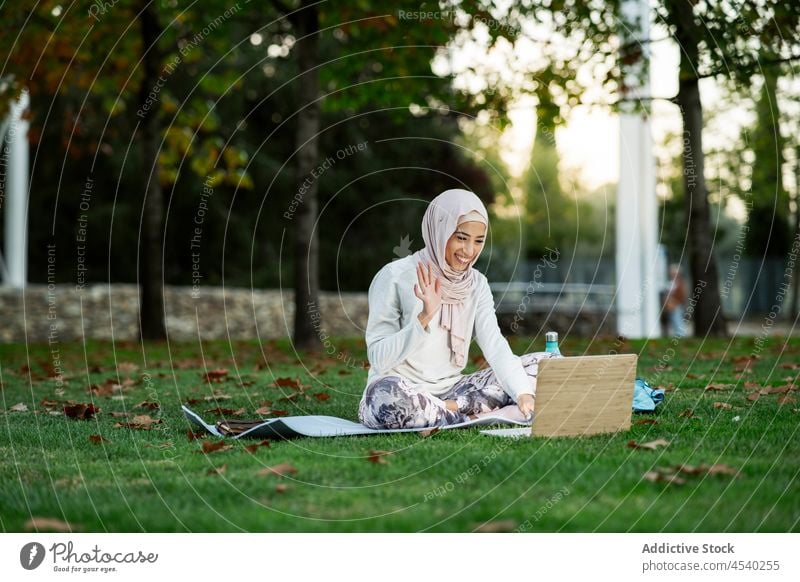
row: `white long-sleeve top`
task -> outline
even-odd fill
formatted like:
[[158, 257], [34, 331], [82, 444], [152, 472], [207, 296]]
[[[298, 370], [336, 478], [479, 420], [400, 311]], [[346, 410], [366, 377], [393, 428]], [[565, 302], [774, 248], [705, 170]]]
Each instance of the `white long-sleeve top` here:
[[[375, 276], [369, 288], [369, 313], [365, 339], [370, 364], [367, 386], [381, 377], [394, 375], [406, 378], [414, 388], [437, 396], [443, 394], [462, 377], [462, 368], [452, 363], [450, 357], [449, 333], [438, 325], [438, 310], [427, 327], [423, 328], [418, 316], [423, 308], [422, 301], [413, 293], [417, 278], [415, 260], [411, 255], [385, 265]], [[514, 355], [498, 324], [491, 290], [485, 275], [474, 269], [475, 283], [472, 294], [465, 301], [463, 314], [467, 317], [466, 338], [475, 337], [485, 358], [495, 373], [503, 388], [516, 402], [520, 393], [534, 394], [535, 390], [518, 356]]]

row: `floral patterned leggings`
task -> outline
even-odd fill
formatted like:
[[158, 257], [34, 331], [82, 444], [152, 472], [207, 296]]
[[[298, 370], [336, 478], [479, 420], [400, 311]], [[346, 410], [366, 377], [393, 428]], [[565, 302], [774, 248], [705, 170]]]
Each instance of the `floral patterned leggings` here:
[[[414, 389], [408, 380], [399, 376], [385, 376], [374, 381], [366, 388], [359, 405], [359, 421], [369, 428], [381, 429], [404, 428], [418, 428], [449, 425], [468, 421], [470, 414], [491, 411], [514, 403], [513, 399], [502, 388], [493, 370], [489, 367], [463, 377], [444, 394], [436, 396]], [[542, 359], [561, 356], [547, 352], [532, 352], [519, 357], [534, 387], [538, 372], [538, 362]], [[446, 408], [445, 400], [455, 400], [459, 411], [452, 411]]]

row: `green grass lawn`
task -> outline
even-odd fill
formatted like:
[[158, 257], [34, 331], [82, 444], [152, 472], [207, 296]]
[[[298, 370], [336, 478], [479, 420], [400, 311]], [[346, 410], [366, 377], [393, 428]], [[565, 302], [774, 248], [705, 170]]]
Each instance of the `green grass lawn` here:
[[[275, 532], [472, 531], [480, 528], [504, 531], [797, 531], [800, 518], [798, 378], [800, 341], [770, 338], [760, 347], [752, 339], [619, 342], [614, 339], [562, 341], [564, 354], [639, 353], [639, 375], [669, 391], [654, 415], [634, 415], [634, 421], [652, 417], [656, 424], [634, 424], [629, 433], [574, 439], [500, 439], [479, 434], [479, 428], [440, 431], [425, 439], [417, 433], [276, 441], [250, 452], [244, 448], [256, 442], [228, 441], [232, 448], [203, 454], [202, 445], [217, 439], [191, 439], [179, 404], [194, 398], [193, 408], [209, 419], [219, 418], [211, 408], [245, 409], [240, 418], [254, 418], [264, 402], [291, 415], [324, 414], [357, 420], [357, 406], [366, 381], [364, 340], [331, 338], [332, 356], [312, 357], [295, 354], [288, 341], [186, 344], [150, 344], [89, 342], [57, 345], [56, 353], [47, 345], [0, 345], [1, 414], [0, 529], [21, 532], [31, 517], [61, 519], [77, 531], [256, 531]], [[727, 465], [739, 471], [738, 477], [723, 473], [679, 474], [684, 483], [646, 480], [644, 474], [677, 464]], [[85, 421], [59, 414], [66, 399], [94, 405], [101, 410]], [[145, 430], [114, 426], [143, 413], [160, 422]], [[516, 354], [541, 349], [539, 339], [511, 338]], [[298, 378], [307, 390], [290, 400], [296, 389], [274, 385], [276, 378]], [[631, 438], [640, 443], [664, 438], [670, 445], [653, 450], [628, 447]], [[258, 474], [261, 469], [287, 463], [297, 470], [283, 476]], [[795, 390], [748, 399], [759, 387], [788, 386]], [[222, 368], [229, 370], [218, 383], [204, 380], [203, 373]], [[54, 356], [68, 379], [60, 384], [52, 377]], [[155, 411], [135, 407], [145, 401], [161, 405]], [[731, 384], [725, 390], [705, 390], [709, 384]], [[755, 353], [760, 356], [747, 366], [742, 357]], [[392, 452], [376, 458], [371, 452], [375, 450]], [[28, 411], [10, 410], [21, 402]], [[124, 384], [114, 390], [108, 380]]]

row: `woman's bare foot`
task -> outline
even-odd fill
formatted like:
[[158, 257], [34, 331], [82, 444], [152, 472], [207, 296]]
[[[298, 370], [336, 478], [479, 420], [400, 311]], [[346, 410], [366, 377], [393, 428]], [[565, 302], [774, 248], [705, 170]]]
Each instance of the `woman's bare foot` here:
[[[445, 405], [448, 410], [457, 412], [458, 408], [457, 401], [455, 400], [444, 400]], [[474, 414], [469, 414], [468, 416], [472, 421], [478, 417]]]
[[448, 410], [453, 411], [458, 411], [458, 406], [456, 400], [444, 400], [445, 405]]

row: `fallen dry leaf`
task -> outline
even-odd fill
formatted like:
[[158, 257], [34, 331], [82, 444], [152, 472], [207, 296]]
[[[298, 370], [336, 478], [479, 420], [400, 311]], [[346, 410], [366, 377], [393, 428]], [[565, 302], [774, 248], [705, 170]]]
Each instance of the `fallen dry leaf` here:
[[317, 400], [322, 401], [328, 400], [331, 396], [327, 393], [317, 392], [319, 393], [314, 393], [313, 395]]
[[271, 475], [284, 476], [288, 473], [289, 474], [293, 474], [297, 473], [297, 469], [289, 463], [282, 463], [271, 467], [267, 467], [262, 469], [257, 472], [257, 475], [262, 476], [267, 476]]
[[761, 393], [760, 391], [758, 392], [754, 392], [750, 394], [747, 396], [747, 400], [752, 401], [756, 401], [761, 397]]
[[224, 382], [229, 371], [226, 369], [221, 369], [217, 369], [211, 370], [201, 375], [202, 379], [209, 382], [219, 383]]
[[793, 389], [793, 385], [784, 385], [777, 387], [770, 387], [764, 388], [759, 391], [761, 395], [774, 394], [785, 394]]
[[680, 464], [674, 465], [664, 468], [660, 468], [660, 470], [665, 471], [671, 471], [680, 472], [691, 475], [695, 475], [699, 474], [703, 471], [699, 466], [697, 467], [687, 464]]
[[284, 416], [288, 415], [288, 412], [285, 410], [277, 410], [277, 409], [272, 411], [272, 416]]
[[668, 440], [662, 439], [655, 440], [643, 443], [638, 443], [634, 440], [630, 440], [628, 443], [628, 447], [633, 448], [639, 448], [644, 449], [655, 450], [659, 447], [667, 446], [670, 444]]
[[709, 465], [704, 463], [697, 466], [694, 466], [686, 464], [674, 465], [667, 469], [692, 475], [699, 475], [704, 473], [711, 474], [724, 474], [736, 476], [739, 474], [738, 470], [727, 465], [723, 464], [719, 464]]
[[261, 447], [266, 447], [270, 446], [270, 440], [262, 440], [260, 443], [248, 445], [244, 447], [246, 451], [250, 453], [254, 453]]
[[754, 362], [750, 360], [745, 361], [741, 361], [735, 364], [734, 371], [738, 373], [753, 373], [752, 366]]
[[786, 396], [782, 396], [777, 399], [777, 403], [782, 404], [789, 404], [796, 403], [797, 399], [795, 397], [788, 395], [784, 395]]
[[100, 435], [90, 435], [88, 438], [91, 443], [96, 444], [100, 444], [104, 442], [110, 442], [109, 440]]
[[209, 454], [215, 452], [219, 452], [233, 448], [231, 445], [227, 445], [225, 441], [221, 440], [214, 442], [206, 440], [202, 444], [202, 454]]
[[338, 372], [339, 375], [350, 375], [351, 373], [351, 372], [345, 369], [340, 369]]
[[433, 428], [421, 431], [418, 434], [423, 438], [427, 438], [431, 436], [439, 431], [439, 427], [433, 427]]
[[51, 409], [55, 407], [59, 407], [63, 404], [62, 401], [56, 400], [52, 400], [48, 398], [43, 398], [40, 404], [47, 409]]
[[271, 408], [268, 406], [262, 406], [255, 411], [255, 414], [263, 416], [268, 416], [272, 414]]
[[795, 362], [790, 362], [792, 363], [781, 363], [779, 367], [783, 369], [792, 369], [792, 370], [796, 369], [800, 369], [800, 364], [799, 364]]
[[222, 466], [217, 467], [213, 467], [208, 470], [206, 474], [209, 475], [214, 475], [223, 474], [226, 472], [227, 468], [227, 464], [223, 464]]
[[673, 473], [666, 473], [659, 471], [648, 471], [643, 475], [643, 479], [654, 482], [659, 482], [661, 481], [669, 483], [673, 483], [677, 485], [681, 485], [686, 483], [685, 479]]
[[162, 424], [164, 420], [160, 419], [154, 419], [148, 415], [135, 415], [129, 424], [145, 427], [149, 427], [154, 424]]
[[10, 412], [28, 412], [29, 409], [25, 403], [19, 402], [21, 403], [16, 404], [9, 409]]
[[144, 401], [134, 406], [134, 408], [140, 408], [153, 411], [160, 409], [160, 404], [157, 402], [148, 401]]
[[87, 388], [87, 392], [99, 397], [109, 396], [113, 393], [111, 385], [107, 385], [105, 384], [101, 385], [97, 384], [92, 384]]
[[75, 403], [77, 404], [70, 404], [64, 405], [63, 410], [64, 413], [67, 417], [78, 420], [87, 420], [100, 411], [100, 409], [91, 404]]
[[23, 527], [26, 531], [34, 531], [39, 532], [43, 531], [54, 532], [72, 532], [76, 530], [68, 523], [55, 518], [33, 517], [26, 521]]
[[370, 450], [367, 459], [368, 461], [379, 464], [389, 464], [383, 457], [392, 453], [391, 451], [375, 450]]
[[191, 441], [203, 438], [207, 435], [205, 433], [199, 431], [194, 433], [191, 429], [187, 429], [187, 436], [189, 441]]
[[738, 477], [739, 471], [734, 468], [724, 464], [712, 464], [714, 465], [702, 464], [695, 466], [684, 464], [678, 464], [667, 467], [658, 467], [644, 474], [643, 478], [650, 481], [663, 481], [678, 484], [682, 484], [687, 481], [678, 475], [681, 474], [695, 476], [705, 474], [713, 475], [718, 474]]
[[729, 390], [735, 386], [731, 384], [708, 384], [705, 388], [706, 391], [720, 391]]
[[103, 384], [94, 384], [90, 385], [87, 391], [97, 396], [109, 396], [115, 393], [120, 393], [124, 388], [135, 384], [135, 381], [129, 378], [120, 383], [115, 378], [110, 378], [105, 380]]
[[295, 378], [291, 378], [285, 377], [287, 378], [277, 378], [274, 382], [275, 385], [279, 387], [288, 387], [298, 389], [302, 389], [302, 385], [299, 379]]
[[214, 408], [208, 409], [204, 411], [206, 412], [224, 416], [241, 416], [245, 414], [246, 410], [242, 408], [236, 410], [229, 408], [225, 408], [218, 407]]
[[693, 417], [694, 413], [692, 409], [685, 409], [677, 416], [682, 417]]
[[278, 493], [284, 493], [289, 489], [288, 485], [281, 483], [282, 484], [277, 484], [275, 487], [275, 491]]
[[128, 428], [142, 430], [151, 430], [153, 424], [163, 424], [163, 419], [154, 419], [147, 415], [137, 415], [129, 422], [123, 423], [119, 422], [114, 425], [115, 428]]
[[654, 419], [641, 419], [636, 421], [632, 424], [637, 425], [654, 425], [658, 422]]
[[713, 404], [714, 408], [721, 409], [732, 409], [732, 405], [728, 403], [724, 402], [720, 402], [718, 401]]

